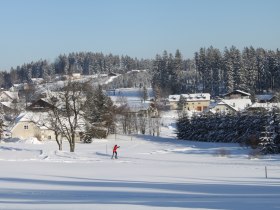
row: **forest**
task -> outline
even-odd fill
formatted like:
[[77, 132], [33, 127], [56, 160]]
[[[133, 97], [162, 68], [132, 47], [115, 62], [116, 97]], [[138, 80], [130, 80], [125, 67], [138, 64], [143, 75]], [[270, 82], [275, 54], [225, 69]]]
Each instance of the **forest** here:
[[[145, 85], [153, 87], [158, 97], [164, 97], [170, 94], [205, 92], [210, 93], [213, 97], [221, 95], [235, 89], [239, 89], [254, 94], [266, 92], [278, 92], [280, 88], [280, 83], [278, 82], [280, 78], [280, 52], [277, 48], [275, 51], [261, 48], [245, 47], [241, 50], [232, 45], [230, 48], [225, 47], [223, 51], [211, 46], [207, 48], [201, 48], [195, 53], [193, 58], [183, 58], [182, 53], [178, 50], [173, 54], [163, 50], [163, 54], [158, 54], [152, 59], [140, 59], [127, 56], [88, 52], [83, 52], [71, 53], [67, 55], [62, 54], [57, 57], [54, 62], [49, 62], [45, 60], [36, 61], [11, 68], [10, 71], [0, 71], [0, 87], [7, 89], [16, 83], [32, 83], [31, 78], [42, 78], [47, 82], [52, 81], [58, 75], [67, 75], [73, 73], [80, 73], [84, 75], [102, 74], [115, 73], [122, 74], [132, 70], [146, 70], [146, 74]], [[131, 87], [135, 84], [126, 80], [123, 83], [119, 80], [118, 87]]]

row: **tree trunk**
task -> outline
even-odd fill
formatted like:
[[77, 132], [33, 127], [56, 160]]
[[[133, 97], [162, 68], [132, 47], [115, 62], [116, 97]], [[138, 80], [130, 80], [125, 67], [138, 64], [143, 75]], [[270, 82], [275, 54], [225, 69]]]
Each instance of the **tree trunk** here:
[[74, 152], [75, 150], [75, 135], [74, 131], [72, 131], [71, 138], [70, 143], [69, 141], [70, 145], [70, 152]]
[[59, 140], [58, 137], [59, 136], [57, 132], [55, 132], [55, 139], [58, 145], [59, 149], [59, 151], [62, 151], [62, 140]]
[[60, 144], [62, 143], [58, 144], [59, 148], [59, 151], [62, 151], [62, 144]]
[[70, 152], [74, 152], [75, 150], [75, 143], [71, 142], [73, 143], [70, 143]]

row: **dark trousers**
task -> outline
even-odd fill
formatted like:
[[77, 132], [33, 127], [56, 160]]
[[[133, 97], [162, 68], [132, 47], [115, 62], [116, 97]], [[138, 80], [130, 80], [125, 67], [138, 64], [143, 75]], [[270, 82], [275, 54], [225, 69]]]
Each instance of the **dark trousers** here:
[[113, 159], [115, 155], [116, 160], [117, 158], [117, 153], [118, 152], [114, 151], [111, 158]]

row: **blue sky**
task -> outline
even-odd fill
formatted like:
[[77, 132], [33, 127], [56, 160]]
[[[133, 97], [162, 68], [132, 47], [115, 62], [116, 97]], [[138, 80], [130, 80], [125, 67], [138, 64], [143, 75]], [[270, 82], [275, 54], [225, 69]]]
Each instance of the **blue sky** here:
[[280, 29], [279, 25], [280, 17], [280, 0], [275, 0], [0, 0], [0, 70], [8, 70], [12, 67], [45, 58], [51, 62], [60, 54], [67, 54], [71, 52], [87, 51], [109, 53], [141, 58], [154, 58], [156, 54], [160, 54], [165, 50], [173, 54], [177, 48], [182, 52], [184, 58], [193, 58], [194, 52], [198, 51], [200, 47], [208, 47], [212, 45], [222, 50], [227, 46], [234, 45], [240, 49], [245, 46], [262, 47], [266, 49], [276, 50], [280, 43]]

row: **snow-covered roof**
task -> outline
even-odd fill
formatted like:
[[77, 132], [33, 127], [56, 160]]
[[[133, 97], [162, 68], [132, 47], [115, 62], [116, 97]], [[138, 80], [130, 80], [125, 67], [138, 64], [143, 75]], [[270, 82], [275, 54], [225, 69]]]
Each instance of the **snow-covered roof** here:
[[251, 96], [251, 94], [240, 90], [235, 90], [233, 91], [228, 93], [223, 96], [225, 96], [233, 94], [237, 92], [238, 93], [243, 94], [241, 95]]
[[273, 108], [277, 107], [280, 108], [280, 103], [259, 103], [257, 102], [251, 105], [252, 108], [264, 108], [270, 110]]
[[235, 110], [240, 111], [241, 111], [248, 107], [252, 105], [252, 103], [250, 99], [223, 99], [222, 102], [223, 103], [227, 104], [234, 108]]
[[182, 94], [183, 98], [184, 97], [186, 101], [201, 101], [210, 100], [210, 94], [208, 93], [196, 93], [194, 94]]
[[221, 100], [221, 101], [216, 104], [219, 105], [224, 105], [236, 111], [238, 111], [238, 107], [235, 107], [223, 100]]
[[180, 99], [180, 95], [169, 95], [169, 99], [168, 97], [169, 102], [178, 102]]
[[[47, 112], [32, 112], [28, 111], [19, 114], [15, 121], [15, 125], [20, 122], [33, 122], [41, 129], [49, 129], [47, 128], [52, 126], [50, 126], [49, 113]], [[82, 127], [84, 127], [85, 121], [81, 118], [78, 119], [78, 124]], [[64, 123], [66, 125], [68, 124], [68, 120], [61, 118], [61, 119]]]

